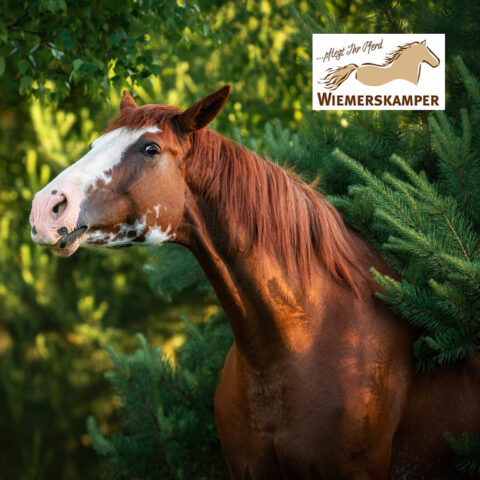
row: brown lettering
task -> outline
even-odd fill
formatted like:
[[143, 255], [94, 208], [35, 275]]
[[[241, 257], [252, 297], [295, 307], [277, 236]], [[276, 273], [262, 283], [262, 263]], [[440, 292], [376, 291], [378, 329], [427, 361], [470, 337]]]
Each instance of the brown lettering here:
[[347, 95], [346, 98], [345, 106], [351, 106], [351, 105], [355, 106], [356, 104], [356, 96], [354, 95]]

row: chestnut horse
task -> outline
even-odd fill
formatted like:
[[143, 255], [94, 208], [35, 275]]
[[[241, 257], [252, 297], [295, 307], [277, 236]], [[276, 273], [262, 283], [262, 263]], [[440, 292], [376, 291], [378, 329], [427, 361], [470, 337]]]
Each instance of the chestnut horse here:
[[106, 133], [91, 144], [90, 151], [35, 195], [30, 219], [34, 241], [68, 257], [81, 245], [142, 245], [175, 242], [191, 250], [207, 274], [230, 321], [236, 340], [227, 357], [215, 398], [215, 414], [222, 446], [232, 479], [313, 479], [460, 478], [453, 468], [452, 453], [442, 434], [447, 431], [455, 435], [480, 431], [480, 398], [479, 363], [470, 359], [430, 374], [416, 374], [411, 352], [415, 332], [373, 296], [375, 288], [367, 272], [370, 267], [395, 275], [363, 237], [346, 227], [337, 211], [299, 178], [207, 128], [225, 102], [230, 91], [227, 85], [183, 111], [176, 107], [160, 105], [137, 106], [131, 96], [125, 91], [120, 113]]

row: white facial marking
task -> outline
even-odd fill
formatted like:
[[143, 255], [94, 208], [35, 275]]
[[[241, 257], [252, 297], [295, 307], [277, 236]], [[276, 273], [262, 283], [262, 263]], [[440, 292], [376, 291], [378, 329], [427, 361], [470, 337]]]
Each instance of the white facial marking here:
[[[132, 239], [129, 238], [117, 239], [114, 238], [118, 235], [115, 233], [106, 233], [99, 230], [94, 231], [89, 231], [87, 234], [86, 242], [88, 245], [105, 246], [113, 246], [126, 245], [130, 243]], [[100, 241], [101, 243], [96, 244]]]
[[[140, 220], [136, 220], [134, 224], [128, 224], [124, 223], [120, 224], [118, 232], [107, 233], [100, 230], [90, 231], [87, 234], [86, 243], [91, 245], [104, 246], [117, 246], [133, 244], [142, 245], [158, 245], [167, 241], [176, 235], [172, 234], [170, 224], [164, 232], [160, 226], [148, 226], [148, 231], [144, 233], [147, 228], [146, 214]], [[135, 242], [136, 238], [143, 234], [145, 234], [145, 242]], [[126, 235], [130, 232], [134, 232], [135, 236], [129, 237]], [[117, 238], [119, 234], [124, 234], [122, 238]]]
[[144, 131], [150, 133], [157, 133], [163, 131], [160, 128], [154, 125], [155, 126], [145, 127], [144, 126]]
[[[55, 184], [61, 184], [63, 180], [73, 182], [85, 193], [91, 185], [95, 185], [99, 179], [103, 180], [107, 185], [112, 179], [111, 174], [113, 167], [121, 161], [124, 152], [144, 134], [148, 132], [155, 133], [162, 131], [158, 127], [152, 126], [138, 129], [130, 129], [123, 127], [116, 129], [101, 136], [92, 142], [90, 151], [80, 159], [62, 172], [55, 180]], [[110, 176], [105, 173], [110, 171]]]

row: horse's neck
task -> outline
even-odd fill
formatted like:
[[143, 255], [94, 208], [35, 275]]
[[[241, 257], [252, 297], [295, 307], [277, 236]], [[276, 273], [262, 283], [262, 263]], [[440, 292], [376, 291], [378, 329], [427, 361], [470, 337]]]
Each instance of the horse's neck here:
[[[300, 277], [296, 278], [295, 273], [288, 276], [277, 259], [263, 252], [258, 252], [248, 244], [248, 239], [242, 237], [236, 241], [228, 238], [227, 219], [222, 219], [200, 200], [192, 194], [187, 197], [184, 219], [177, 235], [178, 240], [191, 250], [201, 265], [213, 287], [230, 321], [237, 345], [237, 349], [249, 362], [253, 368], [261, 370], [293, 352], [300, 353], [307, 350], [310, 346], [313, 338], [311, 319], [307, 312], [309, 303], [308, 294], [301, 285]], [[319, 300], [322, 293], [316, 280], [316, 299]]]
[[[365, 317], [365, 311], [378, 308], [373, 305], [373, 293], [364, 275], [373, 264], [379, 271], [385, 271], [385, 266], [376, 252], [361, 238], [347, 240], [346, 233], [335, 223], [340, 221], [325, 204], [315, 207], [326, 210], [317, 212], [323, 219], [325, 230], [331, 238], [321, 255], [312, 254], [309, 258], [309, 282], [297, 266], [287, 267], [279, 245], [264, 249], [258, 241], [253, 244], [251, 224], [243, 226], [238, 214], [232, 214], [222, 201], [225, 188], [250, 188], [249, 194], [237, 196], [244, 201], [255, 201], [253, 185], [232, 184], [232, 179], [225, 175], [220, 189], [218, 177], [224, 165], [218, 162], [218, 154], [228, 152], [232, 157], [223, 161], [237, 161], [237, 168], [243, 160], [231, 145], [213, 149], [215, 138], [209, 138], [213, 143], [203, 142], [207, 146], [190, 166], [186, 176], [187, 188], [184, 217], [177, 231], [177, 241], [191, 250], [207, 275], [229, 319], [235, 336], [237, 349], [254, 368], [261, 370], [273, 364], [282, 364], [281, 359], [294, 355], [308, 354], [314, 342], [328, 330], [326, 337], [332, 339], [353, 328], [358, 330]], [[345, 256], [341, 262], [328, 247]], [[256, 181], [240, 175], [241, 182]], [[351, 269], [346, 266], [358, 262], [358, 269]], [[304, 248], [324, 248], [317, 243]], [[341, 280], [333, 279], [337, 272]], [[328, 262], [334, 266], [327, 271]], [[258, 220], [268, 222], [268, 217]], [[286, 230], [285, 235], [293, 234]]]

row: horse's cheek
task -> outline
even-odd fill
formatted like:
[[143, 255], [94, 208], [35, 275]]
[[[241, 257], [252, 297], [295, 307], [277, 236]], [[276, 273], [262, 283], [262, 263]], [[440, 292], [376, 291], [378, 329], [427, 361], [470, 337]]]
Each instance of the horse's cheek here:
[[152, 217], [153, 222], [148, 223], [160, 225], [164, 228], [169, 227], [174, 230], [179, 226], [183, 214], [185, 199], [185, 183], [183, 177], [177, 169], [159, 166], [151, 172], [146, 172], [141, 181], [139, 187], [139, 191], [141, 191], [143, 208], [148, 217]]
[[123, 197], [114, 192], [107, 190], [98, 191], [93, 195], [89, 196], [81, 203], [77, 225], [91, 225], [107, 227], [123, 222], [131, 214], [128, 201]]

